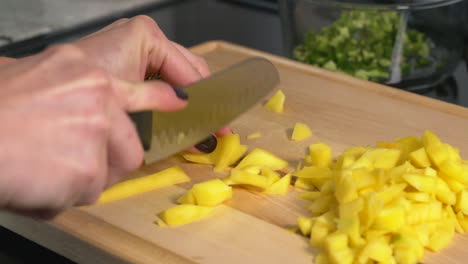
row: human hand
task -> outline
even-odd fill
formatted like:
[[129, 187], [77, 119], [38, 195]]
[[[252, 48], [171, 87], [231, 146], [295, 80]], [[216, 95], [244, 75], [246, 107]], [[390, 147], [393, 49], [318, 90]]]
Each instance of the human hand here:
[[79, 47], [70, 44], [53, 47], [40, 54], [7, 63], [0, 67], [0, 208], [32, 216], [47, 218], [73, 205], [81, 205], [91, 203], [97, 199], [104, 188], [116, 182], [125, 173], [138, 167], [143, 159], [143, 150], [133, 125], [126, 112], [156, 109], [162, 111], [171, 111], [183, 108], [188, 102], [177, 97], [172, 87], [161, 81], [140, 82], [123, 80], [95, 65], [95, 61]]
[[[154, 20], [146, 16], [137, 16], [130, 19], [121, 19], [95, 33], [77, 41], [76, 45], [83, 49], [98, 66], [122, 79], [137, 81], [143, 81], [145, 77], [152, 73], [158, 73], [164, 81], [175, 87], [181, 87], [186, 86], [210, 75], [210, 71], [204, 59], [192, 53], [182, 46], [167, 39]], [[188, 150], [195, 152], [212, 152], [216, 146], [216, 137], [211, 137]], [[215, 136], [220, 136], [233, 132], [226, 127], [216, 132]]]

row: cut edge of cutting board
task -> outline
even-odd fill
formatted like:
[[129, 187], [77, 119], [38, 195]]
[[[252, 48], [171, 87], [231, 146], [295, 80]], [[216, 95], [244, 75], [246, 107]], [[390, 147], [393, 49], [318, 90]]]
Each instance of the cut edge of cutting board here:
[[443, 101], [385, 85], [360, 79], [344, 74], [334, 72], [314, 66], [290, 59], [250, 48], [222, 40], [213, 40], [213, 41], [204, 42], [189, 49], [193, 52], [202, 55], [218, 49], [228, 50], [234, 53], [238, 53], [243, 55], [258, 56], [264, 57], [270, 60], [275, 64], [294, 69], [301, 72], [343, 84], [384, 96], [419, 105], [453, 115], [468, 118], [468, 112], [466, 107], [461, 106]]

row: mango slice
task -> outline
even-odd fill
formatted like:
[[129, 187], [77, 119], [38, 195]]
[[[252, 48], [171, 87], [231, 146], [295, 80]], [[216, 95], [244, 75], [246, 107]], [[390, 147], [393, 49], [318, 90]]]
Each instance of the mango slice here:
[[232, 169], [230, 175], [227, 177], [229, 180], [228, 184], [233, 185], [238, 185], [238, 184], [255, 186], [264, 189], [269, 185], [268, 179], [265, 177], [261, 175], [255, 174], [241, 170], [237, 169]]
[[280, 158], [269, 152], [262, 149], [256, 148], [245, 156], [236, 167], [236, 169], [243, 169], [249, 166], [267, 167], [273, 170], [281, 170], [288, 166], [288, 162]]
[[169, 226], [178, 226], [187, 224], [192, 222], [197, 221], [204, 219], [208, 217], [213, 213], [214, 207], [210, 207], [188, 204], [182, 204], [170, 208], [165, 210], [158, 215], [162, 221]]
[[256, 139], [262, 137], [262, 133], [257, 131], [258, 132], [255, 132], [251, 134], [250, 133], [247, 137], [247, 139]]
[[294, 141], [300, 141], [308, 138], [313, 135], [310, 129], [306, 124], [297, 122], [295, 125], [291, 136], [291, 140]]
[[318, 142], [320, 143], [311, 144], [309, 147], [311, 162], [312, 165], [318, 167], [325, 167], [327, 168], [331, 166], [333, 157], [332, 155], [332, 151], [331, 147], [324, 143]]
[[264, 189], [263, 193], [273, 195], [285, 195], [288, 191], [290, 184], [292, 176], [291, 174], [287, 174], [280, 179], [275, 182], [269, 186]]
[[103, 203], [115, 200], [124, 198], [141, 193], [150, 191], [154, 189], [161, 188], [190, 181], [190, 179], [181, 168], [177, 166], [174, 166], [169, 168], [153, 174], [146, 176], [138, 178], [132, 179], [117, 183], [106, 190], [102, 193], [97, 202], [98, 203]]
[[213, 179], [207, 181], [196, 184], [181, 197], [178, 200], [179, 203], [188, 204], [192, 204], [206, 206], [215, 206], [222, 203], [227, 200], [232, 199], [232, 187], [229, 186], [220, 179]]
[[286, 96], [285, 95], [281, 90], [278, 90], [269, 100], [264, 106], [267, 109], [274, 112], [278, 113], [282, 113], [284, 108], [284, 104]]
[[228, 134], [218, 139], [218, 143], [216, 149], [211, 153], [198, 153], [184, 152], [181, 154], [184, 159], [191, 162], [201, 164], [214, 165], [214, 171], [222, 171], [227, 170], [228, 166], [232, 165], [238, 161], [248, 150], [248, 146], [240, 144], [240, 138], [239, 134]]

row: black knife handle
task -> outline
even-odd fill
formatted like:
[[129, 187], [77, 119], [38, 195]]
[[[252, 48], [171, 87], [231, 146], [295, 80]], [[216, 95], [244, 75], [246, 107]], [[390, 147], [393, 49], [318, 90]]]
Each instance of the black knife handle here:
[[128, 114], [134, 123], [139, 136], [141, 142], [145, 151], [147, 151], [150, 149], [152, 140], [153, 115], [153, 112], [149, 111], [143, 111], [145, 112], [140, 112]]

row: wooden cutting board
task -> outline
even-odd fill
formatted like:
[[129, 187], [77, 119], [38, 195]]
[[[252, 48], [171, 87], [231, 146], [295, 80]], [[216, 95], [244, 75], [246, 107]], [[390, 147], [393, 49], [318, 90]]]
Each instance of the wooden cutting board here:
[[[295, 224], [296, 217], [306, 213], [303, 202], [296, 198], [296, 191], [291, 188], [291, 192], [285, 197], [269, 196], [236, 188], [232, 200], [217, 208], [214, 216], [206, 220], [175, 228], [161, 228], [154, 224], [157, 213], [175, 204], [175, 199], [194, 183], [211, 178], [225, 176], [213, 172], [209, 166], [188, 164], [174, 158], [167, 161], [147, 166], [133, 173], [130, 177], [149, 174], [178, 163], [193, 179], [191, 183], [156, 190], [105, 204], [70, 209], [48, 223], [1, 212], [0, 224], [79, 263], [201, 263], [208, 264], [231, 263], [313, 263], [314, 250], [310, 248], [306, 239], [284, 231], [284, 227]], [[277, 114], [264, 110], [260, 105], [232, 123], [233, 130], [243, 136], [242, 143], [268, 150], [289, 161], [292, 169], [304, 155], [309, 143], [320, 141], [332, 145], [335, 155], [350, 145], [370, 145], [379, 140], [388, 140], [411, 135], [420, 136], [426, 128], [433, 130], [446, 142], [460, 148], [463, 157], [468, 157], [468, 109], [392, 88], [334, 73], [254, 50], [223, 42], [208, 42], [191, 49], [206, 59], [213, 72], [253, 56], [263, 56], [272, 61], [279, 70], [281, 82], [280, 87], [287, 96], [284, 113]], [[468, 256], [468, 236], [458, 235], [449, 248], [438, 254], [428, 253], [423, 263], [465, 263]], [[301, 142], [292, 142], [288, 139], [295, 122], [303, 122], [309, 125], [314, 133], [313, 137]], [[261, 130], [263, 137], [255, 140], [246, 140], [245, 135]]]

